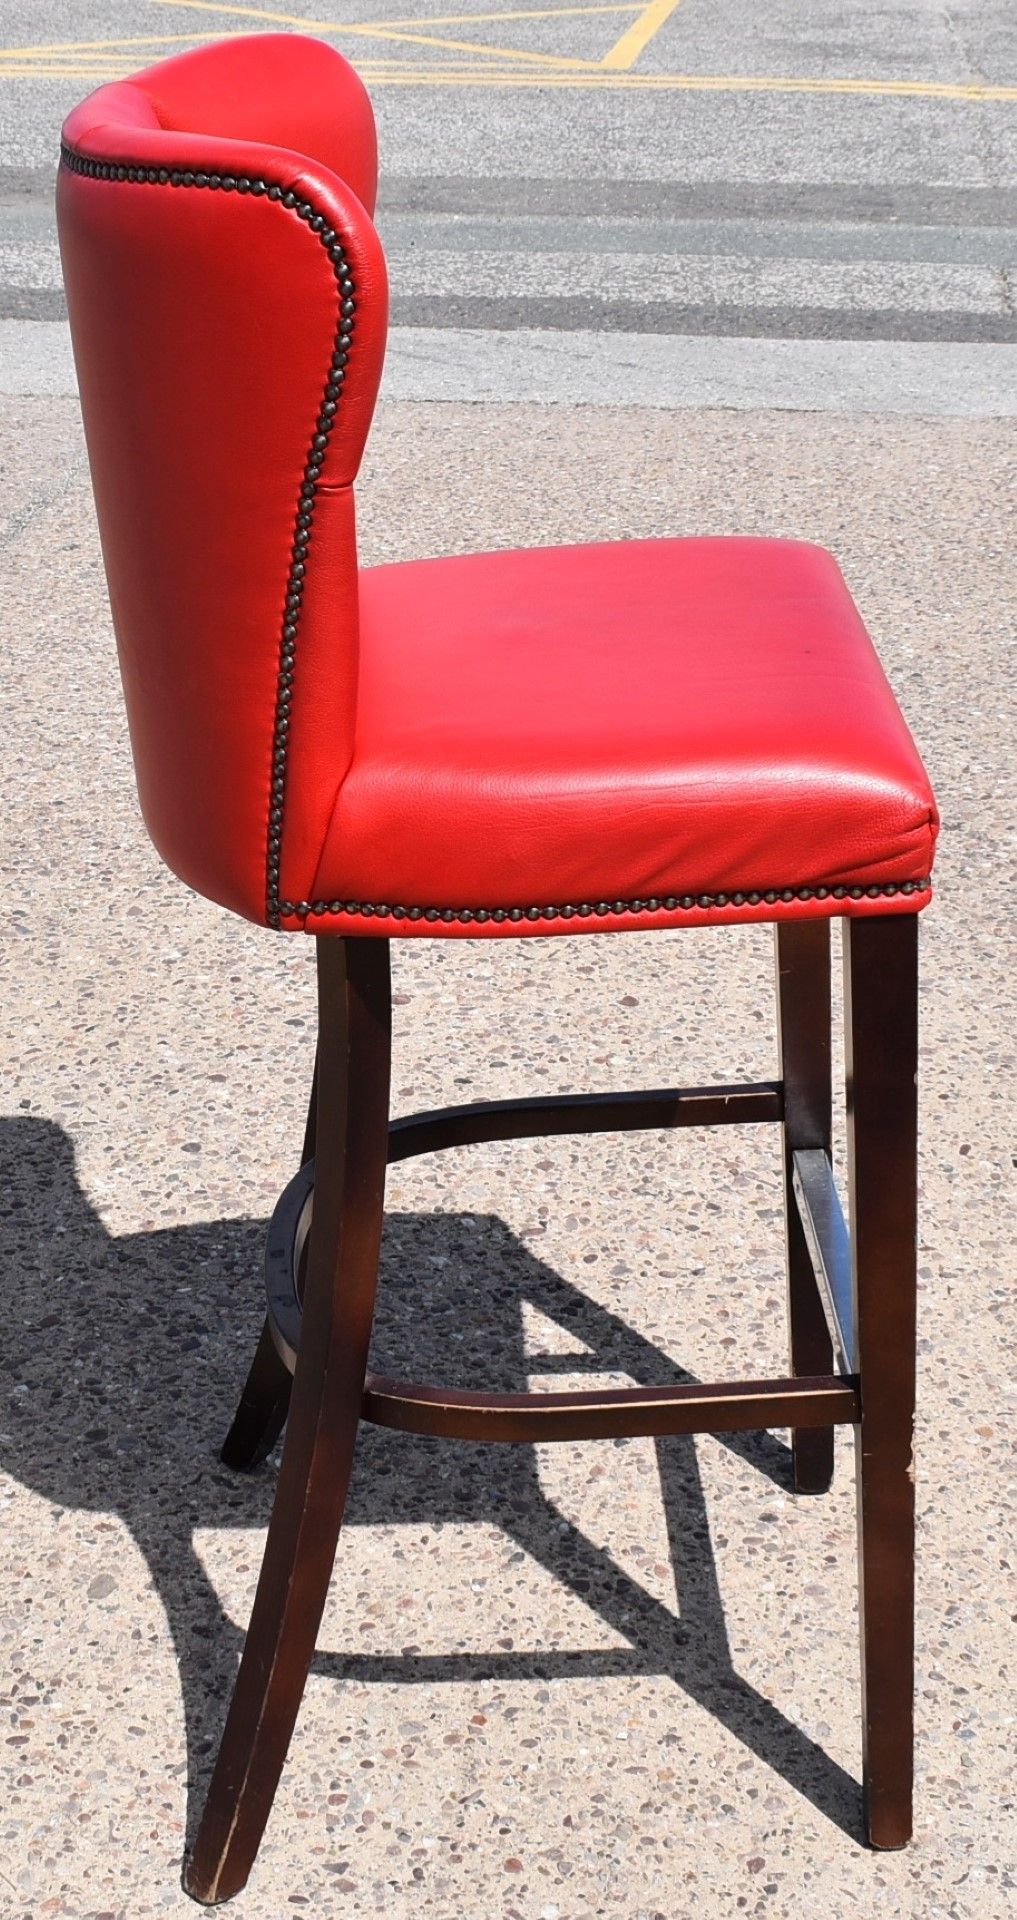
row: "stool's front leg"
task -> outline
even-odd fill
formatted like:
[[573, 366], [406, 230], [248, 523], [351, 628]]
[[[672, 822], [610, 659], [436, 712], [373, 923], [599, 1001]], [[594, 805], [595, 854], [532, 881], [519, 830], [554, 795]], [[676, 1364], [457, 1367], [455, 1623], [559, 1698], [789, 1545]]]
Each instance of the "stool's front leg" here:
[[916, 1203], [917, 917], [910, 915], [845, 921], [845, 982], [848, 1095], [848, 1134], [853, 1283], [861, 1410], [856, 1436], [863, 1711], [863, 1776], [868, 1837], [873, 1847], [898, 1848], [908, 1843], [912, 1826], [914, 1604], [914, 1451], [917, 1207]]
[[[790, 1367], [794, 1376], [828, 1375], [834, 1370], [832, 1345], [793, 1188], [793, 1156], [796, 1150], [819, 1149], [830, 1153], [831, 1115], [831, 1015], [829, 922], [816, 921], [778, 925], [775, 929], [779, 1050], [784, 1088], [784, 1170]], [[834, 1462], [833, 1427], [793, 1432], [792, 1442], [795, 1491], [820, 1494], [830, 1487]]]
[[319, 1020], [319, 1083], [315, 1197], [304, 1308], [290, 1413], [277, 1490], [253, 1611], [223, 1739], [185, 1881], [187, 1891], [206, 1905], [229, 1899], [247, 1880], [267, 1820], [299, 1708], [329, 1585], [344, 1509], [361, 1409], [376, 1286], [387, 1156], [390, 1053], [389, 954], [385, 939], [318, 939]]

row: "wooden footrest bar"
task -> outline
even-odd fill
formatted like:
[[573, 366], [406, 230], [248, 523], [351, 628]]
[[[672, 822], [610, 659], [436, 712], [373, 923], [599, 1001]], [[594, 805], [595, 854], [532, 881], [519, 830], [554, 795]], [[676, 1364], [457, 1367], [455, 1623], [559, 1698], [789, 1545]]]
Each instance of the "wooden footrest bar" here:
[[[858, 1400], [854, 1382], [830, 1376], [732, 1384], [497, 1395], [418, 1385], [367, 1375], [362, 1411], [364, 1419], [410, 1432], [494, 1441], [528, 1441], [727, 1431], [781, 1426], [821, 1428], [858, 1419]], [[399, 1118], [389, 1123], [388, 1161], [479, 1142], [553, 1135], [782, 1121], [784, 1109], [783, 1083], [778, 1081], [691, 1089], [668, 1089], [477, 1103]], [[290, 1371], [294, 1369], [302, 1318], [298, 1274], [314, 1188], [314, 1161], [308, 1159], [284, 1191], [270, 1223], [265, 1251], [269, 1325], [276, 1348]]]
[[783, 1114], [783, 1085], [777, 1081], [691, 1089], [663, 1089], [602, 1094], [550, 1096], [519, 1100], [481, 1102], [408, 1116], [389, 1122], [389, 1164], [414, 1155], [480, 1142], [560, 1135], [781, 1121]]
[[361, 1413], [369, 1421], [408, 1432], [491, 1442], [576, 1440], [751, 1430], [771, 1427], [816, 1428], [855, 1422], [861, 1417], [858, 1384], [854, 1379], [830, 1376], [719, 1384], [624, 1388], [602, 1391], [490, 1394], [418, 1385], [368, 1374]]
[[857, 1364], [851, 1270], [851, 1244], [829, 1158], [822, 1149], [797, 1151], [793, 1155], [793, 1191], [831, 1333], [847, 1374], [855, 1374]]

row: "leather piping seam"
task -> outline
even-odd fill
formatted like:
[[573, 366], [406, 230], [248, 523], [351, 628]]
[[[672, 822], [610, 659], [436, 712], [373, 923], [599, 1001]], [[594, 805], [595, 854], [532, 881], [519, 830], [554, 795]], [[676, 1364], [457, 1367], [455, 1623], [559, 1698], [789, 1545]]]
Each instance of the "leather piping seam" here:
[[327, 252], [337, 286], [339, 311], [327, 378], [298, 492], [291, 557], [287, 575], [277, 672], [273, 726], [270, 793], [266, 833], [266, 920], [269, 927], [279, 928], [282, 914], [288, 910], [279, 899], [280, 867], [293, 684], [301, 605], [317, 489], [346, 374], [355, 319], [355, 288], [341, 238], [322, 213], [296, 192], [257, 176], [202, 170], [117, 164], [89, 159], [61, 143], [61, 163], [70, 172], [97, 180], [206, 189], [277, 201], [306, 225]]
[[653, 915], [708, 910], [832, 900], [837, 902], [887, 898], [926, 893], [931, 889], [931, 878], [860, 886], [824, 886], [744, 891], [592, 903], [504, 908], [466, 908], [405, 906], [342, 901], [280, 902], [277, 909], [281, 917], [306, 919], [323, 915], [465, 924], [477, 924], [566, 919]]

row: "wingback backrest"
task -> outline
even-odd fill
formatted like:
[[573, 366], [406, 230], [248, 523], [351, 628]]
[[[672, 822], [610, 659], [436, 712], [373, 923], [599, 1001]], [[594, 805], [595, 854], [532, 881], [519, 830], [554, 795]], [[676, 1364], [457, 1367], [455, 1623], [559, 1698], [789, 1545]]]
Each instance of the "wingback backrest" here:
[[278, 900], [305, 898], [352, 748], [357, 678], [357, 573], [352, 489], [373, 411], [385, 347], [387, 292], [384, 259], [373, 222], [377, 151], [371, 106], [357, 75], [332, 47], [293, 34], [231, 39], [172, 59], [94, 93], [66, 121], [57, 195], [58, 230], [84, 421], [142, 808], [151, 835], [166, 861], [195, 888], [255, 920], [276, 922]]

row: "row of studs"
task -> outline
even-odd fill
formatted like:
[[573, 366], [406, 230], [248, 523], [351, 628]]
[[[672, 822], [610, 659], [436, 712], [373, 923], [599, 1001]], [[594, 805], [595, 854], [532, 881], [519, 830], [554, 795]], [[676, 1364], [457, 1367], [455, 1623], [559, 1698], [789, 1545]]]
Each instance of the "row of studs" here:
[[354, 285], [341, 239], [322, 214], [295, 192], [254, 177], [188, 170], [120, 165], [88, 159], [63, 146], [62, 162], [70, 171], [97, 179], [222, 190], [274, 201], [296, 214], [318, 238], [330, 259], [339, 294], [338, 323], [323, 396], [301, 482], [285, 597], [274, 719], [271, 784], [266, 863], [266, 916], [269, 924], [278, 927], [282, 912], [292, 911], [278, 900], [288, 744], [297, 636], [317, 486], [346, 375], [355, 317]]
[[343, 901], [279, 902], [279, 916], [304, 918], [329, 914], [402, 920], [468, 924], [496, 923], [649, 914], [682, 911], [812, 901], [878, 899], [926, 892], [931, 885], [931, 878], [915, 881], [851, 887], [839, 886], [677, 896], [560, 906], [463, 909], [377, 905]]

